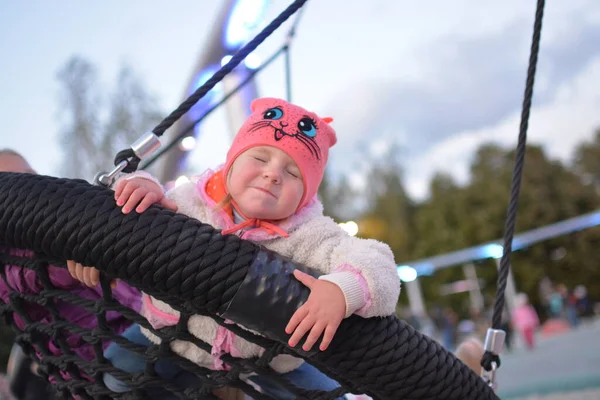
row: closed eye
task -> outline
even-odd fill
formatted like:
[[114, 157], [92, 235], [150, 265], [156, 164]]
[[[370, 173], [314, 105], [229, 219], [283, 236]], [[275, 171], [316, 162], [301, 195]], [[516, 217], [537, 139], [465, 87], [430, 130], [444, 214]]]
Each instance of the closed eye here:
[[288, 170], [287, 171], [288, 173], [295, 178], [299, 178], [299, 174], [295, 172]]
[[258, 157], [253, 157], [254, 159], [260, 161], [258, 162], [266, 163], [266, 160], [262, 159]]

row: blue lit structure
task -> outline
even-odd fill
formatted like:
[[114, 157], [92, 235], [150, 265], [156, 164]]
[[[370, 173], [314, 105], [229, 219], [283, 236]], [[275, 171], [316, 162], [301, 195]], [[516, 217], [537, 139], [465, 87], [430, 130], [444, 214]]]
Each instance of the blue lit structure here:
[[[415, 269], [418, 275], [430, 275], [436, 270], [445, 268], [474, 261], [491, 258], [498, 259], [502, 257], [503, 248], [501, 239], [491, 242], [445, 254], [423, 259], [416, 260], [405, 263], [403, 266], [409, 266]], [[600, 210], [593, 212], [519, 234], [514, 237], [512, 245], [512, 251], [521, 250], [539, 242], [574, 232], [579, 231], [600, 225]]]
[[[494, 259], [498, 262], [503, 253], [503, 240], [497, 240], [476, 246], [432, 257], [411, 261], [399, 266], [398, 271], [399, 276], [403, 281], [405, 290], [408, 296], [412, 313], [427, 320], [427, 315], [418, 276], [431, 275], [437, 270], [485, 259]], [[600, 225], [600, 210], [528, 231], [514, 236], [512, 246], [513, 251], [521, 250], [535, 244], [549, 239], [579, 231]], [[507, 307], [510, 313], [514, 307], [514, 297], [516, 290], [511, 273], [510, 273], [505, 294]], [[411, 275], [406, 272], [411, 269], [415, 269]]]
[[[269, 0], [226, 0], [222, 9], [217, 17], [212, 31], [208, 37], [211, 38], [201, 56], [187, 85], [185, 93], [185, 99], [211, 77], [229, 57], [242, 47], [247, 41], [251, 39], [256, 29], [261, 22]], [[255, 57], [248, 56], [248, 62], [241, 64], [229, 74], [204, 97], [166, 133], [165, 138], [172, 140], [190, 127], [195, 124], [194, 129], [189, 134], [198, 137], [201, 133], [201, 124], [194, 123], [205, 114], [207, 110], [222, 98], [222, 94], [235, 87], [248, 76], [251, 70], [260, 66]], [[238, 128], [249, 114], [251, 101], [257, 97], [257, 89], [253, 80], [225, 103], [229, 125], [233, 132]], [[160, 159], [160, 166], [158, 173], [160, 181], [167, 182], [176, 179], [184, 168], [189, 152], [175, 146]]]

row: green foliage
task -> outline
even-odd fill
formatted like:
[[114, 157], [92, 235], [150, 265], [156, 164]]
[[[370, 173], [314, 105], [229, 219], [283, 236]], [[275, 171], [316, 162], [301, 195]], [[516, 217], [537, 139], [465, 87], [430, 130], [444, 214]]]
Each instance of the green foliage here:
[[[368, 177], [366, 190], [367, 208], [359, 218], [359, 235], [385, 241], [390, 245], [399, 264], [417, 259], [434, 256], [503, 238], [515, 155], [514, 151], [489, 144], [479, 147], [471, 166], [471, 179], [466, 186], [458, 186], [449, 175], [438, 173], [430, 183], [430, 197], [425, 201], [416, 204], [407, 196], [404, 186], [401, 166], [391, 154], [381, 162], [374, 162]], [[573, 166], [548, 158], [541, 147], [532, 145], [527, 147], [519, 204], [516, 233], [533, 229], [600, 209], [600, 129], [592, 142], [582, 144], [576, 149]], [[555, 282], [561, 282], [572, 288], [578, 284], [585, 284], [592, 298], [600, 299], [600, 267], [600, 227], [552, 239], [512, 254], [511, 259], [517, 290], [526, 292], [535, 304], [539, 301], [538, 284], [545, 275]], [[467, 293], [442, 297], [440, 290], [442, 285], [465, 278], [462, 269], [458, 266], [438, 271], [433, 276], [421, 278], [421, 284], [427, 304], [446, 304], [458, 311], [468, 308]], [[477, 263], [478, 277], [483, 280], [484, 298], [492, 300], [496, 290], [496, 267], [493, 259]], [[401, 303], [406, 303], [405, 296], [401, 296]]]

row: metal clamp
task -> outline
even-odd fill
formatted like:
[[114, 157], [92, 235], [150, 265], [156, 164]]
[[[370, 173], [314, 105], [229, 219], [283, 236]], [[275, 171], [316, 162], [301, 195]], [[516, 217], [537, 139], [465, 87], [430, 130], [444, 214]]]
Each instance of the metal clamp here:
[[126, 160], [122, 161], [109, 172], [102, 172], [98, 173], [94, 179], [96, 183], [106, 187], [110, 187], [114, 180], [116, 175], [122, 171], [128, 164]]
[[497, 388], [496, 377], [497, 364], [494, 360], [491, 364], [492, 367], [490, 371], [488, 371], [483, 368], [482, 369], [481, 376], [484, 381], [488, 386], [494, 390]]
[[151, 131], [149, 131], [135, 141], [131, 146], [131, 148], [139, 159], [142, 160], [146, 158], [160, 147], [161, 145], [159, 138]]
[[[506, 335], [506, 332], [502, 330], [489, 328], [487, 331], [484, 346], [484, 350], [498, 356], [503, 352]], [[496, 383], [496, 371], [498, 366], [496, 362], [492, 360], [490, 372], [482, 368], [481, 376], [488, 386], [495, 390], [497, 386]]]
[[505, 340], [506, 336], [506, 332], [502, 330], [489, 328], [487, 331], [485, 340], [484, 345], [484, 350], [492, 353], [496, 355], [499, 355], [503, 353]]
[[[151, 131], [149, 131], [135, 141], [131, 146], [131, 148], [136, 156], [141, 160], [146, 158], [157, 150], [161, 145], [158, 136]], [[112, 184], [117, 174], [127, 167], [129, 161], [123, 160], [109, 172], [99, 172], [94, 179], [94, 182], [103, 186], [108, 187]]]

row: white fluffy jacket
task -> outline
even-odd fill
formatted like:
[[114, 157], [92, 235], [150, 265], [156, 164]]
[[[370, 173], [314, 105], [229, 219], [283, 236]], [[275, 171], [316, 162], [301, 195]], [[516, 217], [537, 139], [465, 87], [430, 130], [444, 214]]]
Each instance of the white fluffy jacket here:
[[[322, 204], [315, 198], [301, 210], [278, 225], [290, 235], [286, 239], [259, 229], [245, 231], [242, 237], [262, 245], [297, 262], [313, 268], [325, 274], [321, 278], [337, 284], [346, 296], [347, 316], [355, 313], [363, 317], [388, 316], [394, 314], [400, 290], [400, 283], [391, 249], [385, 244], [374, 240], [351, 237], [340, 228], [331, 218], [324, 216]], [[224, 229], [233, 225], [231, 218], [223, 211], [215, 211], [215, 202], [206, 194], [205, 185], [214, 172], [209, 170], [193, 181], [178, 186], [167, 192], [166, 196], [177, 204], [178, 212], [207, 223], [218, 229]], [[189, 332], [209, 344], [214, 344], [219, 325], [208, 317], [197, 315], [189, 319], [188, 328]], [[173, 351], [204, 367], [214, 368], [213, 357], [189, 342], [177, 340], [171, 344]], [[262, 353], [262, 348], [235, 335], [233, 344], [240, 356], [246, 358], [258, 356]], [[287, 355], [279, 355], [272, 360], [271, 367], [281, 373], [293, 370], [301, 364], [303, 360]], [[155, 308], [174, 316], [180, 315], [167, 304], [154, 298], [148, 299]], [[161, 340], [146, 329], [141, 330], [155, 344]], [[143, 173], [137, 173], [133, 176], [151, 178]], [[146, 306], [145, 314], [148, 319], [148, 310]]]

